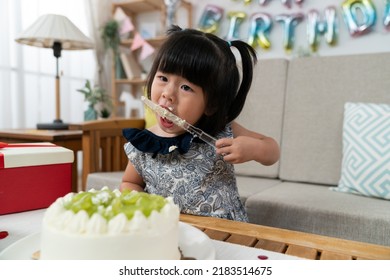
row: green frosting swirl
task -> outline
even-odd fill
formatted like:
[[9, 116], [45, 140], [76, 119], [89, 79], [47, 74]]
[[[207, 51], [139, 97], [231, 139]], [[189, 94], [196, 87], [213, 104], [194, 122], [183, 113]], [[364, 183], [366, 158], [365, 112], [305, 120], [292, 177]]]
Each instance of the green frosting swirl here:
[[122, 191], [118, 197], [111, 189], [105, 189], [105, 190], [85, 192], [81, 192], [76, 194], [68, 201], [64, 205], [65, 209], [70, 210], [76, 213], [82, 210], [86, 211], [90, 217], [95, 213], [101, 214], [105, 219], [109, 220], [121, 213], [124, 213], [129, 220], [133, 218], [134, 214], [137, 210], [141, 211], [145, 217], [149, 217], [153, 210], [159, 211], [166, 205], [167, 201], [164, 197], [158, 195], [126, 190]]

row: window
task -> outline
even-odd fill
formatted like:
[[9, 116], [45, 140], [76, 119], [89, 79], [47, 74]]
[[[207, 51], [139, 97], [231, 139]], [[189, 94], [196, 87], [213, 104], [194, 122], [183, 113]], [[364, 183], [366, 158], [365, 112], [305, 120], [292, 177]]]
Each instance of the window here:
[[[35, 128], [37, 123], [49, 123], [55, 119], [55, 86], [56, 60], [51, 49], [40, 48], [18, 44], [15, 40], [19, 34], [31, 25], [39, 16], [50, 13], [63, 15], [69, 18], [86, 36], [90, 37], [88, 26], [88, 19], [86, 11], [86, 1], [74, 0], [0, 0], [0, 7], [0, 129], [9, 128]], [[86, 105], [81, 94], [76, 90], [82, 88], [86, 79], [93, 81], [96, 67], [93, 50], [87, 50], [75, 51], [63, 50], [59, 59], [59, 70], [61, 74], [60, 84], [61, 102], [61, 119], [65, 122], [79, 122], [83, 120], [83, 113]]]

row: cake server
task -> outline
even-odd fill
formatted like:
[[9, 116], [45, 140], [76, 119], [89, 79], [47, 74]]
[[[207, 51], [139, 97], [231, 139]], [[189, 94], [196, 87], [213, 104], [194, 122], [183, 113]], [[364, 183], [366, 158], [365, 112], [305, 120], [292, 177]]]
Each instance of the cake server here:
[[184, 120], [162, 107], [143, 96], [142, 95], [141, 99], [147, 106], [155, 112], [162, 117], [167, 119], [190, 133], [195, 136], [202, 140], [206, 143], [215, 148], [215, 143], [217, 139], [198, 128], [190, 124]]

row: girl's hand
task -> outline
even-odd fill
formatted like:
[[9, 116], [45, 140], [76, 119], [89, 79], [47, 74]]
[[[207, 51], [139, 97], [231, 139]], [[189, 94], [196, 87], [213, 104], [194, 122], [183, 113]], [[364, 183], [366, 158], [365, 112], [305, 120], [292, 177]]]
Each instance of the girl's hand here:
[[223, 156], [224, 160], [233, 164], [243, 163], [252, 160], [254, 160], [264, 165], [271, 165], [278, 161], [280, 154], [279, 146], [273, 138], [251, 131], [233, 121], [232, 126], [234, 138], [223, 138], [216, 141], [216, 152]]
[[258, 150], [260, 145], [261, 140], [246, 136], [239, 136], [235, 138], [227, 138], [219, 139], [216, 143], [216, 150], [217, 154], [223, 155], [224, 160], [230, 163], [235, 164], [243, 163], [248, 161], [255, 160], [255, 156], [254, 151]]

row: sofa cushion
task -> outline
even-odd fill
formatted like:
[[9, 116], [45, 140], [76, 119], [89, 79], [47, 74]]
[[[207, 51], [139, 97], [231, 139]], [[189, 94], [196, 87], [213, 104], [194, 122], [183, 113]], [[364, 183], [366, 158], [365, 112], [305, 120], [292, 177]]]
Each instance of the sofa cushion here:
[[253, 195], [269, 188], [280, 183], [281, 181], [277, 179], [263, 178], [255, 177], [243, 176], [237, 175], [239, 176], [236, 176], [238, 191], [242, 202], [245, 204], [247, 198]]
[[[265, 59], [259, 61], [255, 68], [252, 86], [247, 98], [245, 105], [242, 112], [236, 121], [247, 128], [274, 138], [279, 144], [281, 140], [282, 123], [284, 106], [284, 101], [288, 62], [286, 59]], [[258, 176], [273, 178], [278, 177], [279, 167], [279, 163], [269, 166], [262, 166], [255, 162], [248, 162], [235, 166], [236, 173], [241, 175]]]
[[376, 53], [378, 54], [323, 57], [297, 58], [291, 60], [289, 66], [282, 140], [281, 147], [280, 176], [283, 180], [333, 185], [337, 185], [340, 179], [342, 155], [342, 129], [344, 106], [346, 102], [390, 103], [390, 80], [386, 71], [377, 71], [380, 65], [390, 65], [390, 53]]
[[332, 189], [342, 192], [358, 194], [386, 199], [390, 199], [390, 105], [384, 104], [362, 103], [345, 103], [345, 109], [343, 131], [343, 155], [341, 177], [338, 187]]
[[263, 225], [323, 235], [352, 240], [390, 246], [390, 205], [390, 201], [338, 192], [329, 191], [327, 187], [322, 187], [315, 184], [284, 182], [249, 197], [246, 201], [246, 208], [250, 222]]

